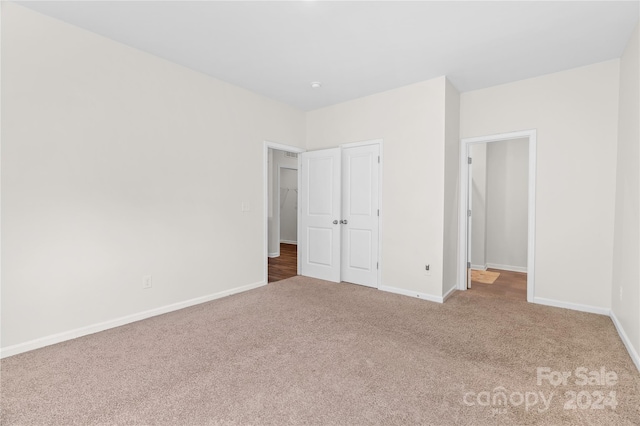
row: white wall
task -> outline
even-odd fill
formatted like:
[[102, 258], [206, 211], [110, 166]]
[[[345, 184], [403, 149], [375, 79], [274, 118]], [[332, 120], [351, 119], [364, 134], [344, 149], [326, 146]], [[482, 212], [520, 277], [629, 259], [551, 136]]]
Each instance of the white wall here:
[[615, 220], [612, 297], [612, 312], [627, 337], [629, 344], [635, 352], [635, 363], [640, 368], [640, 291], [640, 141], [640, 39], [639, 29], [637, 26], [620, 62], [620, 73], [617, 170], [615, 208]]
[[[306, 148], [310, 150], [333, 147], [350, 142], [379, 139], [384, 140], [381, 218], [382, 226], [382, 252], [381, 257], [382, 285], [399, 288], [415, 296], [419, 293], [441, 298], [443, 287], [443, 265], [445, 145], [445, 91], [446, 79], [442, 77], [313, 111], [307, 113], [307, 131]], [[431, 264], [431, 275], [425, 273], [425, 264]]]
[[461, 94], [461, 137], [466, 138], [537, 128], [537, 159], [535, 296], [539, 302], [557, 301], [607, 310], [611, 305], [611, 289], [617, 128], [619, 61], [615, 60], [539, 77]]
[[486, 170], [486, 263], [488, 267], [515, 271], [526, 272], [527, 268], [528, 220], [528, 139], [517, 139], [505, 141], [487, 143]]
[[297, 243], [297, 220], [298, 194], [297, 190], [298, 186], [298, 174], [297, 169], [280, 168], [280, 242]]
[[459, 182], [460, 121], [460, 95], [458, 90], [445, 78], [445, 148], [444, 197], [443, 273], [442, 295], [447, 295], [456, 288], [458, 280], [458, 204], [460, 187]]
[[280, 253], [281, 228], [280, 217], [280, 206], [278, 199], [280, 190], [278, 184], [278, 176], [281, 165], [282, 166], [298, 169], [298, 158], [287, 157], [284, 151], [269, 148], [269, 179], [268, 186], [269, 190], [268, 199], [269, 204], [268, 223], [268, 255], [272, 257], [277, 257]]
[[470, 155], [472, 159], [472, 164], [471, 168], [472, 180], [471, 208], [472, 212], [471, 235], [471, 261], [473, 269], [486, 270], [486, 197], [487, 187], [486, 182], [487, 174], [486, 170], [487, 152], [487, 143], [470, 145]]
[[[304, 114], [284, 105], [7, 2], [2, 2], [2, 348], [182, 301], [263, 282], [263, 140], [301, 146], [304, 141]], [[153, 288], [142, 290], [142, 276], [153, 275]], [[251, 207], [249, 212], [240, 212], [243, 201]]]

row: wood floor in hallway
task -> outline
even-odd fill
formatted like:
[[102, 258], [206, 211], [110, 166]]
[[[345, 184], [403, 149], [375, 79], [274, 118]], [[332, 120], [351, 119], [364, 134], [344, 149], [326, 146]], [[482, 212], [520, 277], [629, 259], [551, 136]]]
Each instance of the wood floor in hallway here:
[[292, 244], [280, 243], [280, 256], [278, 257], [268, 259], [268, 282], [273, 282], [282, 280], [293, 277], [297, 275], [297, 245]]
[[472, 280], [471, 291], [480, 293], [493, 295], [506, 298], [518, 300], [527, 300], [527, 275], [528, 274], [489, 268], [488, 271], [499, 272], [500, 275], [493, 284], [485, 284]]
[[[474, 292], [517, 300], [527, 300], [527, 274], [496, 269], [488, 269], [488, 271], [499, 272], [500, 275], [493, 284], [484, 284], [476, 281], [472, 281], [472, 286], [470, 290]], [[293, 244], [280, 243], [280, 257], [268, 258], [268, 282], [274, 282], [297, 276], [297, 245]]]

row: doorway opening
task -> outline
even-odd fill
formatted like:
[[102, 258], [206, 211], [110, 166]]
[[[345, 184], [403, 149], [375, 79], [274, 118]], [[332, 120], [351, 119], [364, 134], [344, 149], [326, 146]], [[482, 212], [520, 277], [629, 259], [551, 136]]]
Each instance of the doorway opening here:
[[297, 275], [297, 240], [298, 180], [297, 154], [279, 150], [272, 150], [270, 158], [273, 162], [274, 181], [269, 196], [272, 215], [268, 230], [269, 249], [268, 270], [268, 282], [280, 281]]
[[299, 271], [297, 250], [298, 230], [298, 212], [299, 156], [304, 150], [299, 148], [266, 141], [264, 145], [264, 173], [263, 177], [264, 207], [264, 281], [268, 283], [278, 281], [298, 275]]
[[461, 140], [461, 154], [460, 174], [461, 180], [460, 221], [459, 290], [472, 289], [477, 292], [532, 302], [534, 298], [535, 210], [535, 170], [536, 136], [535, 130], [481, 137]]
[[528, 138], [474, 144], [469, 147], [469, 156], [472, 160], [469, 165], [470, 175], [469, 205], [471, 212], [469, 239], [471, 266], [471, 274], [468, 288], [476, 292], [518, 300], [526, 300], [527, 251], [528, 179]]

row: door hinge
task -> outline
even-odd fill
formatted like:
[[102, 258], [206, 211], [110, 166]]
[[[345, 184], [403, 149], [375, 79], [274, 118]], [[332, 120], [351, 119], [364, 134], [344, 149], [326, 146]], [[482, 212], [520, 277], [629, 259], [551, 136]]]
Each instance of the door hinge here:
[[380, 211], [378, 208], [377, 213], [378, 218], [380, 215]]
[[470, 157], [468, 157], [468, 164], [472, 164], [472, 158]]
[[472, 212], [471, 211], [469, 208], [468, 213], [468, 217], [471, 217]]
[[378, 163], [380, 163], [380, 156], [378, 156]]
[[470, 269], [471, 267], [471, 262], [467, 262], [467, 268]]
[[376, 269], [379, 269], [379, 262], [377, 262]]

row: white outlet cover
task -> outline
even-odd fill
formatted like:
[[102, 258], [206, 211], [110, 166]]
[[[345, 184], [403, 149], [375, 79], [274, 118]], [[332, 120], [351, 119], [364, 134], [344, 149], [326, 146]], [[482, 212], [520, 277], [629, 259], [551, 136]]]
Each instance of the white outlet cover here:
[[143, 289], [147, 289], [152, 287], [152, 276], [150, 275], [143, 277], [143, 283], [142, 285]]

